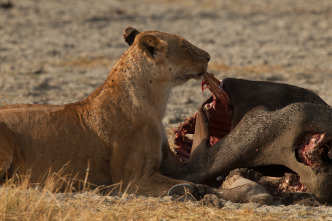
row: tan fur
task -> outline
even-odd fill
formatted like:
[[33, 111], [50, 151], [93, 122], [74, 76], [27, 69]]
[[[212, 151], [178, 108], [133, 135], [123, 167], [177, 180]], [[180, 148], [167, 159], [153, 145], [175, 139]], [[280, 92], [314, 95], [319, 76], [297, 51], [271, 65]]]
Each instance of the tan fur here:
[[130, 190], [138, 190], [138, 193], [153, 196], [165, 194], [172, 186], [184, 182], [166, 177], [159, 173], [162, 155], [161, 145], [167, 145], [162, 120], [171, 88], [186, 81], [191, 78], [195, 78], [206, 72], [209, 55], [204, 51], [199, 49], [179, 36], [152, 31], [139, 33], [132, 45], [111, 71], [105, 82], [97, 90], [84, 100], [72, 104], [60, 105], [32, 105], [26, 104], [12, 105], [0, 107], [0, 175], [4, 175], [7, 170], [21, 173], [31, 169], [31, 182], [37, 182], [51, 167], [54, 172], [62, 169], [83, 180], [89, 164], [89, 174], [88, 181], [96, 185], [105, 185], [122, 182], [125, 188], [130, 184]]

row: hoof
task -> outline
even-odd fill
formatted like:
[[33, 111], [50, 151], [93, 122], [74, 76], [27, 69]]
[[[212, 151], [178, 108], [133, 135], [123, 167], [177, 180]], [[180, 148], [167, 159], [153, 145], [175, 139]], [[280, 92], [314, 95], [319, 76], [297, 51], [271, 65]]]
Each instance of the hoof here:
[[184, 201], [196, 201], [201, 199], [205, 194], [205, 189], [204, 185], [199, 185], [189, 184], [183, 183], [185, 184], [178, 184], [174, 186], [169, 190], [167, 195], [172, 197], [173, 200]]
[[251, 196], [248, 196], [248, 201], [253, 203], [257, 203], [265, 205], [271, 205], [273, 202], [273, 198], [270, 194], [266, 193], [262, 193], [260, 194], [255, 195]]
[[219, 192], [220, 197], [226, 200], [228, 200], [237, 203], [257, 203], [261, 204], [270, 205], [273, 203], [273, 197], [260, 185], [252, 181], [242, 177], [239, 177], [238, 179], [234, 181], [230, 186], [229, 184], [229, 188], [223, 189]]

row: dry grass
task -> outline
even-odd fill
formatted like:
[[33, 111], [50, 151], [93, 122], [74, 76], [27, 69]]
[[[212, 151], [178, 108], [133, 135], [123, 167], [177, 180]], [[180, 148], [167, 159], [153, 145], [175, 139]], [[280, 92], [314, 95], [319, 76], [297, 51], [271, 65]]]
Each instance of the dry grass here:
[[[270, 213], [261, 213], [255, 212], [253, 208], [235, 209], [226, 208], [220, 209], [203, 206], [200, 202], [182, 202], [171, 201], [169, 197], [159, 198], [137, 196], [124, 194], [120, 196], [101, 195], [95, 190], [87, 188], [83, 191], [79, 192], [71, 192], [73, 182], [53, 175], [48, 177], [43, 184], [44, 188], [30, 186], [27, 178], [20, 178], [15, 181], [9, 180], [0, 187], [0, 219], [3, 220], [203, 220], [219, 219], [224, 220], [278, 220], [287, 218], [290, 214]], [[60, 188], [64, 183], [67, 189], [63, 192], [59, 192]]]

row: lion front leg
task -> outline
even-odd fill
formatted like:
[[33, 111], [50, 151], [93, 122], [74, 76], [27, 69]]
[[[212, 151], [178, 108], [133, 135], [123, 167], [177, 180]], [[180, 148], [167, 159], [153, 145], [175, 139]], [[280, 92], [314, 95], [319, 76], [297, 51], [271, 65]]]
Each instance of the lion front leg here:
[[179, 195], [181, 196], [187, 194], [195, 196], [194, 198], [199, 197], [201, 190], [196, 186], [198, 185], [179, 179], [174, 179], [161, 174], [160, 169], [163, 155], [166, 151], [162, 151], [162, 147], [165, 143], [162, 138], [163, 138], [162, 130], [156, 130], [160, 128], [144, 127], [140, 134], [136, 133], [132, 133], [134, 137], [129, 140], [120, 139], [115, 141], [112, 146], [110, 165], [110, 170], [113, 183], [118, 183], [122, 184], [121, 191], [126, 192], [135, 193], [140, 195], [153, 196], [164, 196], [169, 194], [169, 190], [176, 186], [180, 187], [170, 193], [173, 195]]
[[0, 126], [0, 179], [3, 179], [5, 174], [8, 170], [13, 162], [14, 154], [16, 147], [17, 146], [14, 138], [11, 132], [7, 126], [3, 123], [1, 123]]
[[159, 197], [169, 195], [167, 196], [172, 196], [176, 200], [185, 201], [189, 200], [191, 201], [200, 200], [204, 198], [208, 194], [212, 194], [216, 195], [220, 198], [220, 191], [206, 185], [201, 184], [197, 184], [191, 183], [187, 181], [173, 179], [165, 176], [159, 173], [156, 173], [148, 177], [143, 177], [137, 184], [137, 193], [143, 195]]

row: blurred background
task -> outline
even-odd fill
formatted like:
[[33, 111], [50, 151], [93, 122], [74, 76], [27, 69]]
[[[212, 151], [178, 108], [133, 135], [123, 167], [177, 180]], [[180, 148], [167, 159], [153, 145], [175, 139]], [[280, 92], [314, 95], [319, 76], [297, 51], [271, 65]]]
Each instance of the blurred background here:
[[[45, 103], [58, 104], [74, 102], [87, 96], [103, 83], [113, 65], [128, 48], [122, 37], [123, 31], [129, 25], [141, 31], [154, 30], [181, 35], [192, 43], [211, 54], [209, 70], [219, 78], [233, 77], [257, 80], [264, 80], [294, 84], [314, 91], [330, 104], [332, 103], [332, 0], [251, 0], [150, 0], [142, 1], [120, 0], [11, 0], [0, 0], [0, 104], [23, 103]], [[210, 93], [200, 91], [200, 82], [192, 80], [184, 85], [175, 88], [170, 99], [164, 123], [170, 125], [177, 123], [196, 111], [200, 104]]]

